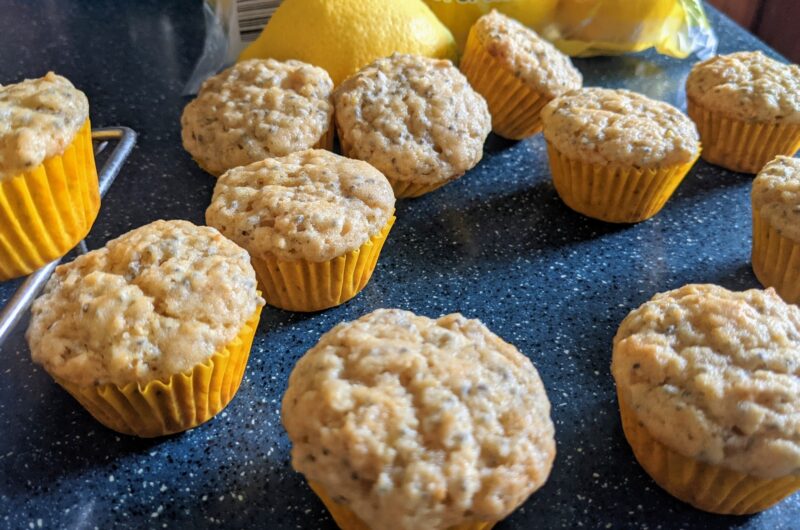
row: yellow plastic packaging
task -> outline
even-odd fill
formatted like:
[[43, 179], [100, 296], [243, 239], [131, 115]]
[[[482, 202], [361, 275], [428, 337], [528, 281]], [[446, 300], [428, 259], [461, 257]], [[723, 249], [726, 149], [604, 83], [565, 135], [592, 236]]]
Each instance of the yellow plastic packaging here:
[[741, 515], [760, 512], [776, 504], [800, 488], [800, 476], [793, 475], [775, 479], [768, 479], [747, 475], [718, 466], [701, 462], [684, 456], [670, 449], [653, 438], [637, 419], [633, 410], [618, 395], [623, 430], [638, 462], [658, 485], [677, 498], [705, 511], [721, 514]]
[[[324, 488], [319, 484], [309, 480], [309, 486], [321, 500], [326, 507], [339, 528], [342, 530], [371, 530], [351, 509], [346, 506], [335, 502], [326, 492]], [[489, 530], [495, 526], [495, 522], [476, 522], [452, 526], [446, 530]]]
[[234, 339], [204, 362], [184, 373], [175, 374], [166, 380], [155, 380], [142, 385], [134, 382], [123, 386], [112, 384], [81, 386], [56, 377], [56, 381], [87, 409], [95, 419], [107, 427], [120, 433], [149, 438], [181, 432], [195, 427], [211, 419], [228, 405], [238, 390], [244, 374], [253, 340], [262, 310], [260, 305]]
[[753, 223], [752, 264], [754, 272], [760, 283], [765, 287], [773, 287], [787, 303], [800, 304], [800, 244], [782, 235], [780, 231], [773, 227], [767, 218], [762, 216], [760, 210], [753, 206]]
[[324, 262], [312, 262], [304, 260], [286, 261], [270, 255], [266, 259], [258, 258], [251, 259], [266, 301], [270, 305], [290, 311], [307, 312], [319, 311], [340, 305], [356, 296], [369, 282], [386, 239], [395, 221], [393, 215], [380, 232], [371, 238], [358, 249]]
[[12, 178], [0, 180], [0, 281], [28, 274], [55, 259], [62, 257], [73, 248], [87, 235], [99, 212], [100, 198], [91, 134], [91, 126], [88, 119], [70, 144], [61, 155], [51, 157], [35, 168]]
[[465, 49], [470, 28], [477, 19], [495, 9], [534, 29], [546, 27], [554, 21], [557, 7], [561, 0], [476, 0], [472, 1], [456, 0], [425, 0], [426, 4], [450, 31], [453, 35], [461, 52]]
[[527, 25], [555, 44], [564, 53], [575, 56], [611, 55], [642, 51], [653, 47], [661, 54], [682, 58], [694, 53], [703, 58], [713, 55], [716, 50], [717, 40], [708, 22], [700, 0], [509, 0], [476, 0], [468, 2], [453, 0], [424, 0], [454, 35], [460, 49], [464, 49], [469, 29], [479, 17], [495, 9]]

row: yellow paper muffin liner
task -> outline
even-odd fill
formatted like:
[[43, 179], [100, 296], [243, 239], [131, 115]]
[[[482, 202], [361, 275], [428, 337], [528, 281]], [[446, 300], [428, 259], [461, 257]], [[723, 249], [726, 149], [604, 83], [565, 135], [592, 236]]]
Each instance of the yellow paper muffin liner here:
[[752, 264], [755, 275], [764, 287], [773, 287], [786, 302], [793, 304], [800, 304], [800, 243], [784, 236], [771, 224], [769, 220], [762, 216], [760, 210], [754, 207], [753, 214]]
[[553, 182], [560, 197], [570, 208], [589, 217], [613, 223], [636, 223], [650, 218], [660, 211], [682, 181], [695, 162], [697, 157], [688, 163], [669, 167], [652, 169], [609, 165], [592, 164], [569, 158], [561, 153], [548, 142], [548, 152]]
[[771, 507], [800, 488], [800, 476], [790, 476], [774, 479], [765, 479], [745, 474], [683, 456], [654, 439], [636, 417], [634, 412], [618, 394], [623, 430], [638, 462], [659, 486], [677, 498], [707, 512], [736, 515], [757, 513]]
[[358, 249], [324, 262], [313, 262], [305, 260], [282, 260], [272, 255], [250, 258], [259, 280], [260, 287], [268, 304], [286, 310], [302, 312], [313, 312], [337, 306], [355, 297], [369, 282], [386, 239], [395, 221], [393, 215], [379, 233], [373, 236]]
[[396, 198], [416, 198], [436, 190], [458, 178], [458, 177], [449, 180], [432, 183], [417, 183], [405, 180], [400, 180], [388, 178]]
[[100, 198], [91, 134], [91, 126], [88, 118], [71, 143], [61, 155], [50, 157], [37, 167], [9, 179], [0, 179], [0, 281], [28, 274], [55, 259], [62, 257], [78, 244], [89, 232], [99, 212]]
[[[369, 526], [362, 521], [353, 511], [346, 506], [336, 502], [326, 493], [324, 488], [319, 484], [312, 481], [308, 481], [309, 486], [320, 499], [326, 507], [339, 528], [342, 530], [370, 530]], [[446, 530], [489, 530], [495, 526], [496, 522], [474, 522], [451, 526]]]
[[697, 126], [704, 147], [702, 155], [703, 159], [711, 163], [734, 171], [756, 174], [769, 162], [779, 155], [792, 156], [800, 149], [800, 124], [780, 124], [753, 122], [748, 122], [728, 117], [721, 113], [707, 110], [689, 98], [688, 103], [688, 114]]
[[237, 392], [242, 380], [262, 308], [260, 305], [234, 339], [204, 362], [186, 372], [173, 375], [165, 380], [154, 380], [143, 385], [135, 382], [124, 385], [108, 384], [87, 386], [77, 385], [59, 378], [54, 379], [89, 411], [94, 418], [107, 427], [120, 433], [149, 438], [181, 432], [195, 427], [209, 420], [225, 408]]
[[474, 89], [486, 99], [492, 119], [493, 131], [500, 136], [510, 139], [518, 140], [534, 135], [542, 129], [540, 114], [543, 107], [552, 99], [545, 94], [537, 91], [515, 76], [508, 66], [491, 55], [480, 42], [473, 27], [469, 34], [464, 53], [459, 67]]

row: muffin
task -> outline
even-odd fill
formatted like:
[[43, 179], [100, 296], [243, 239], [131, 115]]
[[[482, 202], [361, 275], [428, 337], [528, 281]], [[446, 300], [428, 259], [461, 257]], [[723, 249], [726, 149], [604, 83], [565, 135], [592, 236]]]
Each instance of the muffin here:
[[765, 287], [773, 287], [789, 303], [800, 304], [800, 160], [781, 156], [768, 164], [758, 175], [753, 184], [752, 195], [753, 231], [752, 264], [756, 276]]
[[87, 235], [97, 216], [101, 204], [92, 143], [88, 101], [84, 94], [63, 77], [49, 72], [43, 77], [0, 87], [0, 208], [0, 281], [28, 274], [55, 259], [62, 257]]
[[316, 311], [342, 304], [360, 292], [370, 279], [384, 243], [393, 224], [395, 199], [388, 181], [378, 170], [364, 162], [348, 159], [323, 150], [309, 150], [232, 169], [220, 177], [214, 190], [212, 201], [206, 212], [206, 221], [248, 251], [267, 302], [271, 305], [293, 311]]
[[491, 129], [491, 120], [485, 100], [471, 88], [466, 78], [449, 61], [394, 53], [391, 57], [380, 59], [365, 67], [338, 87], [333, 96], [336, 112], [336, 123], [342, 149], [346, 156], [366, 161], [382, 172], [389, 179], [397, 198], [416, 197], [432, 191], [461, 176], [482, 159], [484, 142]]
[[296, 60], [278, 61], [271, 59], [253, 59], [241, 62], [204, 82], [196, 98], [185, 107], [181, 120], [183, 145], [201, 167], [213, 175], [217, 176], [232, 168], [256, 162], [269, 157], [280, 157], [294, 152], [316, 147], [332, 149], [334, 130], [332, 125], [333, 107], [331, 100], [333, 82], [325, 70]]
[[303, 474], [342, 530], [485, 530], [510, 514], [547, 481], [555, 455], [554, 428], [550, 418], [550, 404], [537, 371], [526, 356], [488, 330], [481, 322], [454, 313], [434, 320], [405, 311], [381, 309], [353, 321], [337, 325], [300, 359], [291, 374], [282, 405], [282, 420], [292, 444], [292, 467]]
[[47, 284], [42, 296], [34, 302], [27, 337], [33, 359], [104, 425], [118, 432], [151, 438], [190, 429], [212, 418], [228, 404], [240, 386], [263, 303], [256, 289], [256, 278], [246, 252], [209, 227], [198, 227], [186, 221], [156, 221], [109, 242], [104, 248], [82, 255], [69, 264], [59, 266]]
[[766, 164], [778, 155], [793, 156], [800, 148], [800, 66], [784, 64], [769, 58], [760, 52], [739, 52], [728, 55], [718, 56], [697, 64], [692, 69], [686, 83], [689, 116], [696, 122], [704, 146], [703, 158], [709, 162], [738, 172], [757, 173]]
[[547, 144], [553, 182], [560, 197], [571, 208], [589, 217], [616, 223], [634, 223], [648, 219], [659, 212], [698, 158], [701, 149], [696, 128], [689, 118], [669, 104], [630, 91], [598, 88], [586, 88], [570, 92], [552, 101], [542, 111], [543, 131]]
[[766, 509], [800, 488], [800, 308], [784, 303], [772, 289], [732, 292], [716, 285], [688, 285], [674, 291], [659, 294], [626, 317], [614, 339], [612, 373], [616, 383], [624, 432], [639, 463], [660, 486], [676, 497], [705, 511], [726, 514], [754, 513]]
[[471, 28], [460, 68], [475, 90], [486, 99], [492, 119], [492, 128], [495, 133], [508, 139], [521, 139], [539, 132], [542, 126], [540, 116], [542, 108], [556, 97], [568, 91], [580, 88], [582, 84], [582, 75], [572, 64], [569, 58], [534, 32], [515, 20], [494, 10], [479, 19]]

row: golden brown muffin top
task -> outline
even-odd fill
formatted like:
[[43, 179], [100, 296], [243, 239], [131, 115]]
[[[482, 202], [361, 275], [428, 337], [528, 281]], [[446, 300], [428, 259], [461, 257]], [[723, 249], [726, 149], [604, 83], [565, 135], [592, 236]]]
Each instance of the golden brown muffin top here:
[[382, 230], [394, 212], [395, 198], [390, 184], [381, 172], [365, 162], [350, 159], [322, 150], [307, 150], [233, 169], [219, 177], [206, 217], [208, 224], [217, 228], [225, 235], [246, 249], [254, 257], [272, 255], [285, 260], [326, 261], [358, 248]]
[[645, 168], [664, 167], [688, 163], [697, 157], [700, 150], [699, 135], [693, 122], [679, 110], [668, 104], [628, 90], [596, 88], [592, 87], [575, 90], [553, 100], [542, 110], [543, 130], [546, 140], [567, 157], [594, 164], [635, 166]]
[[89, 116], [88, 101], [84, 93], [77, 89], [64, 77], [48, 72], [43, 78], [27, 79], [19, 83], [4, 86], [0, 85], [0, 147], [0, 180], [12, 178], [39, 165], [48, 158], [62, 154], [71, 143]]
[[235, 338], [245, 323], [264, 302], [257, 294], [255, 273], [246, 252], [211, 227], [199, 227], [185, 221], [155, 221], [111, 241], [105, 247], [80, 256], [70, 263], [59, 266], [32, 308], [32, 319], [26, 335], [33, 360], [42, 365], [51, 375], [78, 385], [144, 383], [186, 371], [205, 361]]
[[493, 10], [477, 20], [472, 29], [477, 39], [490, 55], [504, 64], [520, 79], [548, 97], [553, 98], [564, 93], [581, 87], [583, 79], [581, 74], [573, 65], [568, 56], [562, 53], [550, 43], [542, 38], [534, 31], [515, 20]]
[[336, 326], [299, 360], [291, 375], [282, 406], [282, 419], [292, 443], [292, 466], [325, 489], [338, 502], [343, 503], [373, 530], [400, 530], [437, 529], [474, 521], [497, 521], [508, 515], [547, 480], [555, 454], [554, 428], [550, 418], [550, 405], [539, 375], [527, 357], [488, 330], [482, 323], [454, 313], [434, 320], [401, 310], [381, 309], [353, 321]]
[[614, 340], [612, 371], [621, 397], [635, 412], [636, 417], [655, 439], [684, 456], [758, 477], [771, 478], [800, 474], [800, 308], [785, 303], [772, 289], [732, 292], [716, 285], [689, 285], [658, 295], [625, 317]]
[[740, 120], [760, 122], [800, 123], [800, 66], [785, 64], [767, 57], [761, 51], [755, 52], [741, 52], [717, 56], [697, 64], [693, 67], [687, 80], [687, 96], [706, 109], [722, 113]]
[[253, 59], [241, 62], [204, 82], [196, 98], [186, 106], [181, 119], [183, 146], [204, 169], [217, 176], [231, 168], [313, 147], [327, 131], [332, 117], [333, 106], [330, 98], [334, 85], [325, 70], [296, 60]]
[[380, 59], [365, 67], [341, 84], [334, 93], [338, 131], [349, 156], [369, 162], [391, 179], [421, 183], [442, 183], [457, 177], [476, 165], [483, 156], [483, 144], [491, 129], [491, 120], [485, 100], [473, 90], [461, 72], [448, 61], [395, 53], [390, 57]]
[[754, 180], [752, 192], [752, 202], [754, 209], [758, 209], [761, 216], [766, 218], [782, 235], [800, 244], [800, 159], [779, 156], [764, 167]]

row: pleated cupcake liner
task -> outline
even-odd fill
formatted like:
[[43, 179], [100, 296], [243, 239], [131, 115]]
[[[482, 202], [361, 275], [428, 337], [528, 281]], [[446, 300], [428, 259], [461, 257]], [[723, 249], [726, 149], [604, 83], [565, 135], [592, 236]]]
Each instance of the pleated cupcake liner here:
[[91, 126], [88, 119], [76, 135], [72, 142], [61, 155], [50, 157], [37, 167], [11, 178], [0, 180], [0, 281], [29, 274], [51, 261], [64, 256], [88, 234], [99, 212], [100, 200], [98, 181], [91, 136]]
[[781, 124], [748, 122], [728, 117], [721, 113], [707, 110], [689, 98], [687, 111], [692, 120], [696, 123], [704, 147], [702, 155], [703, 159], [713, 164], [738, 172], [755, 174], [778, 155], [793, 156], [800, 148], [800, 124]]
[[399, 199], [404, 198], [408, 199], [412, 198], [416, 198], [432, 192], [457, 179], [458, 177], [443, 181], [432, 183], [417, 183], [405, 180], [392, 179], [388, 179], [393, 189], [395, 197]]
[[752, 264], [755, 275], [764, 287], [773, 287], [786, 302], [793, 304], [800, 304], [800, 243], [783, 236], [757, 208], [753, 207], [753, 225]]
[[372, 237], [358, 249], [324, 262], [313, 262], [305, 260], [282, 260], [272, 255], [264, 257], [252, 257], [251, 261], [259, 280], [260, 287], [268, 304], [285, 310], [303, 312], [314, 312], [337, 306], [355, 297], [369, 282], [386, 239], [395, 221], [393, 215], [379, 233]]
[[653, 438], [636, 417], [634, 412], [618, 393], [623, 430], [638, 462], [659, 486], [675, 497], [701, 510], [714, 513], [736, 515], [757, 513], [774, 505], [800, 488], [800, 476], [789, 476], [775, 479], [759, 478], [683, 456]]
[[75, 384], [60, 378], [55, 379], [65, 389], [96, 419], [105, 426], [120, 433], [147, 438], [173, 434], [193, 428], [211, 419], [228, 405], [238, 390], [242, 380], [262, 309], [260, 305], [234, 339], [204, 362], [186, 372], [173, 375], [165, 380], [154, 380], [145, 384], [131, 383], [124, 385], [108, 384], [85, 386]]
[[481, 45], [473, 27], [469, 34], [464, 53], [459, 67], [474, 89], [486, 99], [492, 119], [493, 131], [500, 136], [510, 139], [518, 140], [534, 135], [543, 129], [540, 114], [543, 107], [552, 99], [545, 94], [537, 91], [515, 76], [508, 66], [494, 57]]
[[570, 158], [564, 155], [548, 142], [548, 153], [554, 186], [562, 200], [572, 209], [589, 217], [612, 223], [634, 223], [643, 221], [652, 217], [660, 211], [685, 177], [695, 162], [697, 157], [688, 163], [662, 168], [648, 169], [611, 165], [592, 164]]
[[[323, 503], [338, 526], [342, 530], [370, 530], [370, 527], [365, 523], [349, 508], [345, 505], [336, 502], [327, 493], [324, 487], [320, 484], [313, 481], [308, 481], [309, 486]], [[496, 522], [472, 522], [451, 526], [446, 530], [490, 530], [495, 526]]]

